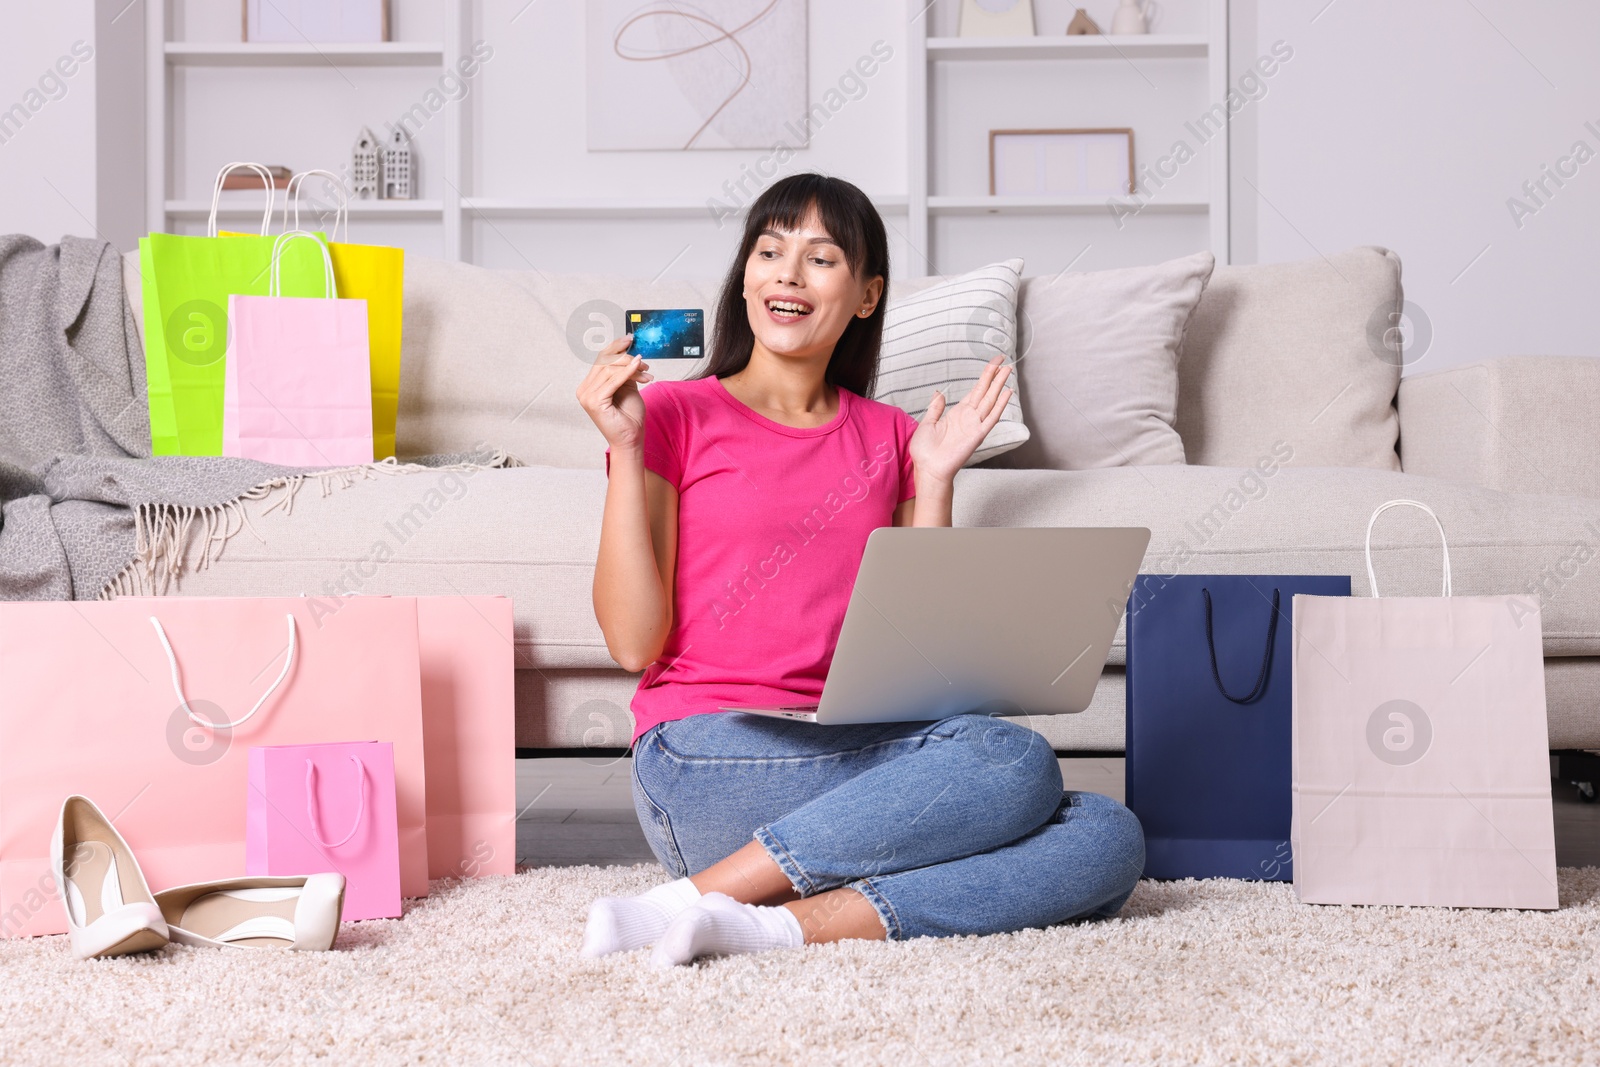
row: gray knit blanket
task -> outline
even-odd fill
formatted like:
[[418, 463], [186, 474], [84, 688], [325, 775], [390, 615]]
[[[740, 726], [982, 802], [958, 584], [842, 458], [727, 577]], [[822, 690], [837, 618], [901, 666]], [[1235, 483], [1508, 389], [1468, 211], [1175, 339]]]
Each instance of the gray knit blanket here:
[[501, 452], [492, 451], [327, 469], [285, 468], [239, 458], [151, 456], [143, 349], [123, 290], [120, 255], [105, 241], [68, 237], [48, 247], [25, 235], [0, 236], [0, 600], [89, 599], [120, 593], [163, 592], [198, 551], [202, 566], [215, 547], [248, 521], [243, 505], [277, 496], [287, 502], [308, 481], [326, 491], [367, 478], [449, 468], [468, 470], [515, 464]]

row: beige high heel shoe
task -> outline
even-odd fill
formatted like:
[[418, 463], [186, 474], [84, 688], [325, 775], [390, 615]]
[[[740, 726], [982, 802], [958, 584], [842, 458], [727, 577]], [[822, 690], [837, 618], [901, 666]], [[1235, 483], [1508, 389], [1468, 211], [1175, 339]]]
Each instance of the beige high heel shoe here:
[[306, 951], [330, 950], [338, 933], [346, 882], [342, 873], [321, 873], [308, 876], [282, 877], [246, 877], [175, 887], [154, 896], [175, 943], [200, 947], [276, 949]]
[[79, 794], [65, 799], [52, 840], [53, 875], [66, 910], [71, 948], [80, 959], [103, 958], [158, 949], [169, 943], [169, 930], [127, 843], [93, 802]]

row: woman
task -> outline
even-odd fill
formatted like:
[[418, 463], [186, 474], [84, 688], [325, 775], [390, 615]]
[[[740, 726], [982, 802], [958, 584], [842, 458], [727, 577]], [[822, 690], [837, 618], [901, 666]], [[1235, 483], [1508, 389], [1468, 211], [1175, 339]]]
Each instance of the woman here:
[[921, 421], [873, 399], [889, 270], [884, 224], [860, 189], [839, 179], [804, 173], [776, 183], [751, 206], [737, 257], [720, 294], [706, 375], [638, 390], [654, 377], [623, 336], [601, 353], [577, 396], [608, 442], [608, 486], [594, 588], [594, 609], [612, 655], [625, 669], [645, 671], [634, 702], [633, 794], [646, 839], [676, 880], [632, 898], [600, 898], [590, 909], [582, 952], [589, 957], [655, 944], [654, 965], [847, 938], [898, 939], [1008, 931], [1117, 912], [1143, 869], [1143, 839], [1137, 820], [1115, 800], [1064, 790], [1058, 762], [1042, 735], [1001, 719], [970, 713], [932, 721], [830, 726], [717, 710], [722, 705], [765, 706], [815, 702], [820, 695], [867, 536], [881, 525], [950, 526], [953, 478], [1002, 415], [1009, 369], [995, 359], [959, 404], [936, 394]]

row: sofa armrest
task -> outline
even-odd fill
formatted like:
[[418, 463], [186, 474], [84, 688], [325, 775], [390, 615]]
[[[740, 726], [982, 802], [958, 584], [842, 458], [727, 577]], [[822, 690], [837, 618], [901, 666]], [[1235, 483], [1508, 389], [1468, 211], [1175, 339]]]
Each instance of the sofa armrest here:
[[128, 310], [133, 318], [136, 334], [142, 349], [144, 341], [142, 283], [138, 250], [122, 253], [122, 276]]
[[1401, 464], [1405, 473], [1461, 481], [1509, 492], [1600, 497], [1600, 358], [1523, 356], [1496, 359], [1402, 379], [1399, 394]]

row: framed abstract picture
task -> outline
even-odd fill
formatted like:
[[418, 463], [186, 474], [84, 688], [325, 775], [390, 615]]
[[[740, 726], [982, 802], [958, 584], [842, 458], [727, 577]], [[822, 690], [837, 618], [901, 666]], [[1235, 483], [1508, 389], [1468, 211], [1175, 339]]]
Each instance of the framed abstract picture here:
[[586, 140], [590, 151], [748, 149], [803, 146], [808, 140], [807, 0], [699, 0], [691, 6], [672, 0], [586, 0]]

